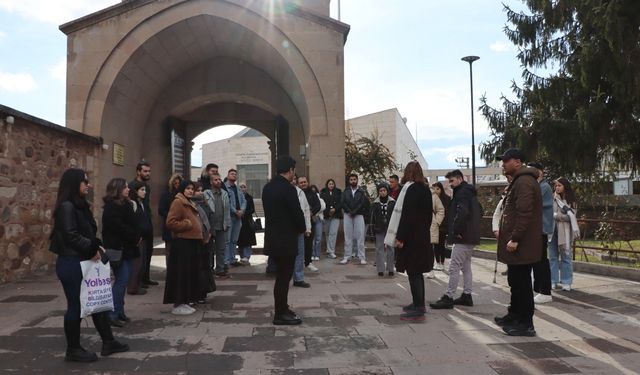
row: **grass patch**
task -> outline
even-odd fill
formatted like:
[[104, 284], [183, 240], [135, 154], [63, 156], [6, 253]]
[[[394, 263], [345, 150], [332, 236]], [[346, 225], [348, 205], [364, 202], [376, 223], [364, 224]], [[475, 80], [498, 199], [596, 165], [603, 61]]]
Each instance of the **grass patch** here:
[[[615, 241], [607, 244], [610, 249], [614, 250], [618, 249], [623, 250], [635, 250], [636, 254], [624, 253], [618, 253], [619, 258], [635, 258], [637, 262], [633, 263], [626, 261], [616, 261], [615, 256], [610, 260], [603, 260], [593, 252], [609, 255], [609, 250], [585, 250], [577, 248], [575, 257], [576, 261], [625, 267], [638, 269], [640, 266], [640, 240], [634, 240], [632, 241]], [[481, 250], [495, 252], [497, 248], [497, 241], [489, 239], [482, 239], [480, 244], [475, 247], [477, 250]], [[575, 243], [580, 246], [599, 247], [603, 247], [603, 244], [597, 240], [580, 240]]]

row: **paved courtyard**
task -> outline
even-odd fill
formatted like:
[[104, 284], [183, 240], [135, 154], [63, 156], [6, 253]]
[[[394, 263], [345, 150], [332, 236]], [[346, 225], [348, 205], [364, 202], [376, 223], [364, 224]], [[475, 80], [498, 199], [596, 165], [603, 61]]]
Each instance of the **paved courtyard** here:
[[[162, 305], [163, 285], [151, 288], [146, 296], [126, 296], [126, 311], [133, 321], [125, 328], [115, 328], [116, 335], [131, 345], [131, 351], [88, 364], [63, 362], [64, 338], [61, 324], [66, 302], [54, 274], [0, 286], [0, 366], [4, 372], [33, 373], [108, 373], [297, 374], [595, 374], [640, 373], [640, 289], [637, 283], [576, 273], [573, 291], [554, 293], [554, 303], [539, 306], [534, 317], [538, 336], [533, 338], [507, 337], [493, 322], [493, 316], [504, 314], [509, 295], [505, 276], [499, 276], [496, 284], [492, 284], [493, 262], [474, 258], [474, 306], [447, 310], [428, 310], [426, 322], [409, 324], [398, 319], [402, 306], [410, 302], [407, 278], [401, 274], [394, 277], [378, 277], [373, 265], [338, 265], [334, 259], [316, 262], [321, 272], [306, 275], [311, 289], [292, 288], [290, 294], [291, 307], [304, 318], [303, 325], [295, 327], [272, 326], [272, 278], [265, 276], [265, 256], [252, 257], [252, 266], [233, 269], [233, 279], [218, 281], [218, 289], [194, 315], [183, 317], [170, 315], [170, 306]], [[435, 280], [426, 280], [427, 301], [434, 301], [442, 294], [448, 276], [440, 271]], [[83, 324], [83, 345], [99, 352], [100, 340], [90, 321]], [[163, 280], [164, 257], [154, 257], [156, 280]]]

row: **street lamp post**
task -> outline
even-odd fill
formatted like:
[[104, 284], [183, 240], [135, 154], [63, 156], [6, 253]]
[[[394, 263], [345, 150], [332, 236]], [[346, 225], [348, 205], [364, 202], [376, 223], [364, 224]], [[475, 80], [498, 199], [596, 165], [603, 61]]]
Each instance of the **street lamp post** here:
[[480, 58], [477, 56], [464, 56], [461, 60], [469, 63], [470, 73], [470, 84], [471, 106], [471, 119], [472, 141], [472, 151], [471, 155], [472, 161], [472, 182], [475, 187], [476, 181], [476, 174], [475, 151], [474, 123], [474, 115], [473, 92], [473, 82], [472, 63]]

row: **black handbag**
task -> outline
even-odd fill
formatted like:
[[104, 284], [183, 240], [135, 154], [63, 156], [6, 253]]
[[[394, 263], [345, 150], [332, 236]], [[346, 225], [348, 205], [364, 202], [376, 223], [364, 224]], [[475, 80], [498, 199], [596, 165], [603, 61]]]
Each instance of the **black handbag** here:
[[253, 223], [253, 228], [254, 232], [260, 232], [264, 231], [261, 218], [257, 217], [252, 221]]
[[103, 257], [106, 258], [105, 262], [108, 261], [112, 267], [118, 267], [121, 265], [123, 252], [122, 250], [114, 249], [105, 249], [105, 253], [104, 253]]

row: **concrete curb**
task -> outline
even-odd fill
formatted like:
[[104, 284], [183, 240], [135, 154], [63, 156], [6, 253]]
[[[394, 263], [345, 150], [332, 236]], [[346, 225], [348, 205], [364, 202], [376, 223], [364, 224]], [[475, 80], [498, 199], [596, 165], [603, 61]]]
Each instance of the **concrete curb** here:
[[[575, 272], [579, 272], [628, 280], [640, 282], [640, 269], [636, 269], [624, 267], [602, 264], [590, 263], [578, 261], [573, 261], [573, 269]], [[473, 255], [474, 257], [493, 260], [495, 259], [496, 253], [494, 252], [475, 249]]]

